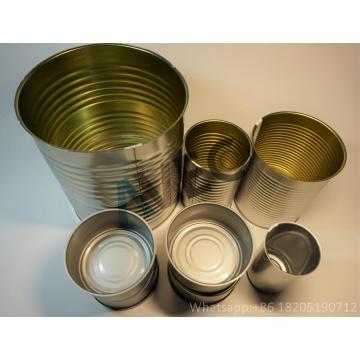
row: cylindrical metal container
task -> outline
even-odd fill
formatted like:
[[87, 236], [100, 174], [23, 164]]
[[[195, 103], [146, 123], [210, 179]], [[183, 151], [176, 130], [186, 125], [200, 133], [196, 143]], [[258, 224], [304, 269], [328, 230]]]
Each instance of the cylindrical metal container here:
[[204, 293], [198, 292], [188, 288], [180, 282], [177, 279], [173, 274], [170, 268], [168, 270], [169, 280], [172, 287], [176, 293], [186, 301], [191, 302], [203, 304], [214, 304], [223, 300], [232, 292], [237, 283], [237, 282], [233, 283], [232, 285], [225, 289], [219, 292], [209, 293]]
[[167, 234], [166, 247], [170, 270], [178, 282], [192, 291], [205, 294], [212, 294], [222, 292], [235, 284], [248, 268], [253, 254], [253, 243], [251, 234], [247, 226], [238, 214], [226, 207], [212, 203], [202, 203], [190, 206], [182, 210], [174, 219], [170, 226]]
[[242, 175], [246, 169], [252, 154], [252, 147], [250, 139], [246, 133], [240, 128], [234, 124], [221, 120], [207, 120], [198, 123], [191, 127], [185, 136], [184, 147], [184, 159], [183, 176], [182, 199], [184, 205], [187, 206], [202, 202], [213, 202], [221, 205], [230, 207], [232, 203]]
[[292, 112], [278, 112], [266, 116], [254, 127], [252, 137], [254, 153], [247, 172], [242, 181], [235, 199], [236, 204], [241, 213], [250, 221], [256, 225], [266, 228], [277, 222], [296, 221], [302, 214], [311, 201], [325, 184], [342, 170], [346, 161], [346, 152], [345, 145], [335, 131], [323, 122], [315, 118], [304, 114]]
[[75, 230], [71, 236], [67, 246], [65, 259], [67, 271], [72, 279], [81, 289], [94, 296], [100, 302], [107, 306], [118, 309], [130, 307], [142, 301], [151, 291], [156, 283], [158, 275], [158, 267], [155, 252], [155, 242], [150, 228], [143, 219], [134, 213], [123, 209], [111, 209], [102, 211], [92, 215], [83, 221]]
[[296, 279], [312, 272], [316, 269], [320, 261], [320, 246], [314, 235], [310, 231], [296, 223], [281, 223], [275, 225], [269, 229], [264, 244], [255, 257], [253, 263], [247, 272], [249, 280], [256, 288], [264, 292], [269, 292], [273, 293], [282, 291]]
[[78, 216], [82, 219], [95, 212], [105, 208], [125, 208], [142, 216], [154, 227], [166, 219], [175, 207], [179, 196], [183, 132], [183, 117], [188, 98], [186, 83], [180, 73], [165, 59], [150, 51], [126, 45], [110, 44], [94, 44], [66, 50], [47, 59], [34, 68], [21, 83], [16, 94], [15, 104], [17, 115], [23, 126], [33, 137], [73, 206]]

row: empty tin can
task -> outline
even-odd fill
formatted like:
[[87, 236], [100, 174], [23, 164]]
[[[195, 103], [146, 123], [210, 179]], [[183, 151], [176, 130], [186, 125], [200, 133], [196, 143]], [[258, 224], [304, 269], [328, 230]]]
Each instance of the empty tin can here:
[[254, 153], [247, 172], [240, 185], [235, 200], [238, 209], [247, 219], [256, 225], [266, 228], [277, 222], [296, 221], [323, 186], [343, 169], [346, 161], [346, 152], [345, 145], [335, 131], [323, 122], [308, 115], [292, 112], [279, 112], [265, 116], [253, 129], [252, 137]]
[[[187, 289], [192, 293], [209, 296], [226, 291], [236, 284], [239, 279], [248, 268], [253, 254], [253, 243], [251, 234], [246, 224], [237, 214], [227, 207], [212, 203], [202, 203], [190, 206], [184, 209], [175, 217], [168, 230], [166, 246], [170, 270], [175, 280], [172, 281], [173, 286], [177, 287], [179, 292], [190, 301], [198, 301], [186, 295], [183, 289]], [[175, 284], [181, 283], [181, 288]]]
[[111, 209], [102, 211], [92, 215], [83, 221], [75, 230], [71, 236], [66, 251], [66, 268], [73, 281], [83, 290], [92, 295], [103, 304], [116, 309], [129, 307], [137, 304], [148, 296], [156, 283], [158, 275], [158, 267], [155, 252], [155, 244], [151, 229], [144, 220], [134, 213], [121, 209]]
[[242, 175], [246, 169], [252, 154], [252, 147], [250, 139], [246, 133], [236, 125], [226, 121], [220, 120], [207, 120], [198, 123], [191, 127], [185, 135], [184, 148], [184, 160], [183, 175], [182, 198], [183, 204], [187, 206], [201, 202], [211, 202], [230, 207], [232, 203]]
[[269, 229], [264, 244], [258, 252], [252, 264], [247, 273], [250, 281], [254, 287], [264, 292], [269, 292], [273, 293], [282, 291], [295, 280], [301, 276], [307, 275], [315, 270], [319, 264], [321, 255], [319, 243], [313, 234], [303, 226], [295, 223], [281, 223], [275, 225]]
[[183, 116], [188, 100], [187, 86], [181, 74], [164, 58], [150, 51], [132, 46], [116, 44], [94, 44], [66, 50], [47, 59], [34, 68], [21, 83], [17, 91], [15, 105], [17, 115], [23, 127], [31, 134], [73, 206], [78, 216], [82, 219], [93, 213], [106, 208], [124, 208], [143, 216], [153, 228], [166, 219], [175, 207], [179, 198], [183, 133]]

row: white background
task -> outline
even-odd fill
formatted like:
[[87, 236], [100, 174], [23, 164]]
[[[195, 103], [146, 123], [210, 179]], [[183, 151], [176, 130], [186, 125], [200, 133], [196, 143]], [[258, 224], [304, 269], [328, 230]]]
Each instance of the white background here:
[[[58, 316], [195, 315], [285, 315], [360, 315], [360, 284], [358, 280], [360, 261], [359, 223], [360, 218], [359, 179], [359, 87], [360, 45], [252, 45], [142, 44], [142, 46], [160, 53], [174, 64], [184, 76], [189, 86], [190, 100], [185, 116], [185, 129], [198, 121], [210, 118], [218, 118], [235, 122], [249, 133], [254, 123], [264, 115], [275, 111], [290, 110], [304, 112], [324, 120], [338, 132], [344, 141], [348, 152], [348, 161], [343, 172], [327, 185], [299, 221], [317, 235], [322, 247], [322, 262], [316, 272], [302, 279], [277, 297], [263, 297], [252, 288], [246, 277], [242, 278], [235, 290], [216, 310], [192, 315], [188, 305], [174, 294], [167, 280], [164, 246], [164, 233], [171, 219], [155, 231], [161, 270], [158, 286], [152, 295], [138, 306], [126, 311], [110, 311], [73, 285], [64, 270], [64, 250], [71, 231], [78, 223], [62, 191], [30, 137], [21, 127], [16, 118], [13, 105], [16, 88], [23, 77], [37, 63], [53, 53], [73, 46], [56, 44], [22, 45], [0, 45], [0, 281], [1, 287], [0, 316]], [[279, 309], [278, 303], [329, 303], [338, 303], [336, 311], [315, 313], [308, 311], [298, 313], [296, 304], [289, 313], [256, 309], [265, 300], [272, 302]], [[260, 244], [265, 236], [265, 230], [251, 226], [256, 244]], [[356, 303], [356, 313], [345, 312], [347, 305], [353, 307], [352, 303]]]

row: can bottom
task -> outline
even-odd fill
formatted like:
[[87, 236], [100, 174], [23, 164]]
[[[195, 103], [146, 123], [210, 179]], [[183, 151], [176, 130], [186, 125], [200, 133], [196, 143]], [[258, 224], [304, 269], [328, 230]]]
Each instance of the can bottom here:
[[155, 259], [154, 269], [154, 273], [152, 277], [151, 278], [150, 283], [151, 285], [144, 290], [146, 290], [141, 298], [136, 300], [133, 304], [124, 306], [116, 306], [107, 304], [101, 299], [97, 297], [95, 297], [95, 301], [96, 300], [101, 304], [112, 310], [125, 310], [130, 309], [138, 305], [147, 299], [147, 298], [157, 286], [159, 274], [159, 267], [157, 259]]

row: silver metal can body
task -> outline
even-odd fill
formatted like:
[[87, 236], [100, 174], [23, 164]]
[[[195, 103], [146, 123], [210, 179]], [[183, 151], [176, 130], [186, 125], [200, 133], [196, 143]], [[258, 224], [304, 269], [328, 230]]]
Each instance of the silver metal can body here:
[[78, 216], [82, 219], [97, 211], [108, 208], [124, 208], [143, 216], [154, 228], [166, 219], [175, 207], [179, 197], [183, 132], [183, 114], [187, 104], [188, 94], [186, 84], [180, 73], [161, 56], [146, 50], [126, 45], [106, 44], [94, 44], [64, 51], [46, 60], [33, 69], [21, 83], [17, 92], [15, 105], [18, 117], [24, 127], [34, 138], [36, 143], [68, 197]]
[[111, 209], [102, 211], [92, 215], [83, 221], [74, 231], [69, 240], [66, 251], [65, 260], [67, 271], [74, 283], [84, 291], [95, 297], [98, 301], [107, 306], [118, 309], [130, 307], [136, 305], [148, 296], [156, 284], [159, 271], [155, 251], [155, 244], [151, 229], [144, 220], [134, 213], [121, 209]]
[[203, 304], [214, 304], [219, 302], [225, 299], [234, 289], [237, 283], [237, 282], [233, 283], [232, 285], [225, 289], [219, 292], [209, 293], [204, 293], [198, 292], [188, 288], [179, 281], [173, 273], [169, 266], [168, 273], [170, 282], [175, 292], [186, 301], [191, 302]]
[[182, 199], [183, 204], [187, 206], [203, 202], [211, 202], [230, 207], [232, 203], [241, 178], [246, 169], [252, 154], [252, 147], [250, 139], [244, 131], [235, 125], [229, 122], [221, 120], [207, 120], [198, 123], [189, 129], [185, 136], [184, 145], [184, 157]]
[[253, 252], [253, 243], [251, 234], [247, 226], [238, 214], [226, 207], [212, 203], [202, 203], [186, 207], [176, 216], [170, 226], [167, 234], [166, 247], [170, 271], [176, 280], [192, 292], [204, 294], [210, 296], [227, 290], [235, 284], [246, 271], [250, 264]]
[[265, 242], [257, 253], [252, 264], [247, 273], [250, 281], [254, 287], [264, 292], [274, 293], [282, 291], [297, 279], [312, 272], [318, 267], [321, 255], [320, 246], [314, 235], [307, 228], [295, 223], [282, 223], [274, 225], [270, 228], [266, 236]]
[[309, 204], [328, 181], [342, 170], [346, 161], [346, 150], [342, 141], [335, 131], [319, 120], [308, 115], [291, 112], [280, 112], [265, 116], [253, 129], [252, 139], [254, 148], [254, 153], [247, 172], [240, 185], [235, 198], [235, 202], [240, 212], [252, 223], [261, 227], [267, 228], [277, 222], [295, 221], [300, 217]]

